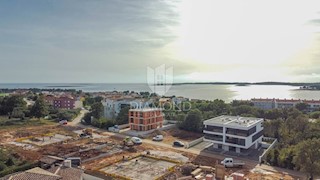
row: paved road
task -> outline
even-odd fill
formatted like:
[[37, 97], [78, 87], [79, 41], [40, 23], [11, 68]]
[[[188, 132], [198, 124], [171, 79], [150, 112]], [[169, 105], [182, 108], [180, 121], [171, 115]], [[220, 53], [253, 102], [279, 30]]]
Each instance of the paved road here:
[[[287, 169], [281, 168], [265, 165], [264, 164], [260, 166], [257, 161], [251, 160], [244, 158], [238, 157], [234, 157], [238, 160], [245, 162], [247, 168], [252, 169], [254, 168], [274, 172], [280, 172], [284, 174], [288, 174], [294, 176], [299, 177], [303, 179], [306, 177], [305, 174], [298, 171], [289, 170]], [[218, 154], [211, 152], [191, 148], [189, 149], [174, 147], [172, 145], [166, 144], [162, 142], [156, 142], [151, 140], [145, 139], [143, 139], [143, 143], [149, 144], [151, 145], [163, 147], [171, 149], [179, 150], [180, 151], [194, 154], [212, 158], [217, 159], [220, 161], [226, 157], [226, 156], [219, 154]], [[118, 133], [113, 133], [106, 130], [95, 128], [96, 127], [89, 126], [91, 128], [95, 130], [103, 133], [110, 136], [113, 136], [121, 138], [125, 138], [127, 135], [122, 134]], [[89, 127], [84, 125], [80, 123], [78, 123], [74, 125], [80, 127], [85, 128]], [[214, 161], [213, 164], [215, 163]]]

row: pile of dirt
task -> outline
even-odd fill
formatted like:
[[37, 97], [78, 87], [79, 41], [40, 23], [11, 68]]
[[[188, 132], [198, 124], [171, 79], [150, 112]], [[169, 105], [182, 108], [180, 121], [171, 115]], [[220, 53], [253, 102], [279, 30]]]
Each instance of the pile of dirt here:
[[165, 138], [167, 135], [168, 134], [164, 131], [158, 130], [158, 129], [152, 132], [152, 133], [148, 135], [149, 138], [159, 135], [163, 135]]
[[40, 150], [39, 149], [39, 153], [47, 155], [51, 155], [55, 156], [62, 157], [67, 154], [75, 152], [78, 152], [80, 148], [79, 146], [75, 146], [71, 144], [57, 144], [53, 145], [47, 146]]

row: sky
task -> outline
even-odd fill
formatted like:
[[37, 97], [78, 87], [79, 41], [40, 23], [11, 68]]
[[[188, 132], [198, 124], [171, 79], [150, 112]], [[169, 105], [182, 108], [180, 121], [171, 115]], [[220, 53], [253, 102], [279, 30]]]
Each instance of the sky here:
[[43, 0], [1, 0], [0, 5], [0, 83], [142, 83], [147, 82], [147, 68], [153, 69], [163, 65], [173, 69], [173, 81], [177, 83], [182, 82], [250, 82], [273, 81], [304, 82], [320, 82], [320, 0], [314, 0], [198, 0], [67, 0], [63, 1]]

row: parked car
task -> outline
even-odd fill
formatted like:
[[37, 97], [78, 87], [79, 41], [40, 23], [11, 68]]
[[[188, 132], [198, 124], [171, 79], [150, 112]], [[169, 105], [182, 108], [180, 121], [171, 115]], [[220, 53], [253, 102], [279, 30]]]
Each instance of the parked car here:
[[232, 158], [225, 158], [222, 162], [221, 160], [221, 164], [225, 166], [226, 167], [241, 167], [245, 165], [245, 163], [241, 161], [237, 161]]
[[61, 125], [67, 125], [68, 123], [68, 121], [66, 120], [60, 120], [59, 123]]
[[132, 137], [131, 140], [134, 144], [142, 144], [142, 140], [140, 138], [136, 137]]
[[153, 137], [153, 141], [162, 141], [163, 139], [163, 135], [155, 135], [157, 136]]
[[184, 147], [184, 143], [180, 141], [174, 141], [173, 144], [173, 146], [182, 147]]

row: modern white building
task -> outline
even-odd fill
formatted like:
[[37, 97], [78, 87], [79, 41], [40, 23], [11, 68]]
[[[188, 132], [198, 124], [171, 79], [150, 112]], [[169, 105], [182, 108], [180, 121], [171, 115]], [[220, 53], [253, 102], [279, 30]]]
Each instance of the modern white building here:
[[234, 116], [220, 116], [205, 121], [203, 122], [204, 126], [203, 132], [204, 134], [204, 140], [208, 141], [213, 143], [213, 147], [217, 149], [222, 149], [226, 151], [231, 151], [239, 153], [245, 153], [249, 151], [247, 150], [253, 149], [257, 149], [262, 141], [263, 135], [263, 127], [262, 125], [263, 119], [259, 118], [244, 117]]

